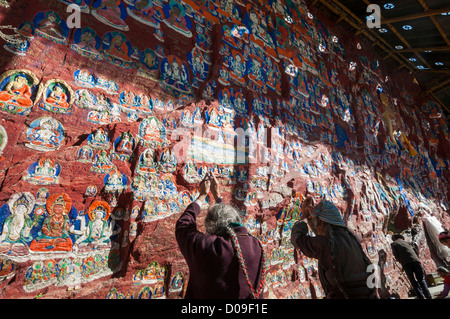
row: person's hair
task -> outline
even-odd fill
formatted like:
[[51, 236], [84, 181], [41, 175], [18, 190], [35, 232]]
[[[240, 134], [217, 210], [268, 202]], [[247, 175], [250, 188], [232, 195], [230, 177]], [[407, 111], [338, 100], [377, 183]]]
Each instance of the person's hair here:
[[260, 270], [259, 270], [261, 278], [259, 287], [254, 287], [249, 278], [246, 265], [240, 245], [235, 232], [231, 224], [241, 224], [242, 222], [238, 210], [233, 206], [223, 203], [217, 203], [210, 207], [210, 208], [205, 219], [205, 227], [207, 232], [214, 235], [230, 237], [239, 265], [243, 272], [250, 290], [250, 296], [256, 299], [261, 294], [264, 287], [266, 267], [265, 266], [265, 253], [261, 242], [255, 237], [250, 234], [249, 235], [255, 239], [256, 239], [260, 246], [261, 250]]
[[222, 236], [229, 236], [231, 230], [230, 223], [241, 223], [241, 218], [240, 218], [238, 210], [232, 206], [224, 203], [217, 203], [212, 205], [208, 211], [207, 215], [205, 219], [205, 227], [207, 232], [211, 234]]
[[404, 241], [404, 236], [400, 234], [393, 234], [391, 238], [392, 238], [393, 242], [394, 241], [398, 239], [403, 239]]
[[438, 273], [440, 271], [446, 274], [447, 275], [449, 274], [449, 270], [445, 267], [441, 266], [437, 268]]

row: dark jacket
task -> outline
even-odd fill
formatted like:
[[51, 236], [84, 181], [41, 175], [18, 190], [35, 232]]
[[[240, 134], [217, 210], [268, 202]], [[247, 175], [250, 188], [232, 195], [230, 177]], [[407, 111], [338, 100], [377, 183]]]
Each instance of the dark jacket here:
[[420, 264], [420, 260], [415, 251], [412, 245], [408, 243], [404, 240], [403, 239], [399, 239], [390, 244], [392, 245], [391, 246], [393, 254], [399, 263], [403, 266], [413, 262], [419, 262]]
[[[216, 299], [220, 298], [239, 299], [249, 298], [251, 293], [243, 272], [240, 267], [230, 238], [204, 233], [197, 230], [196, 218], [201, 211], [200, 206], [194, 202], [188, 206], [176, 223], [175, 235], [180, 249], [188, 265], [190, 274], [185, 299]], [[245, 227], [239, 226], [234, 228], [243, 254], [249, 278], [255, 290], [259, 287], [261, 278], [261, 248], [257, 240], [249, 235]]]
[[372, 274], [368, 269], [370, 262], [355, 237], [350, 234], [348, 230], [342, 227], [333, 227], [335, 242], [335, 260], [336, 272], [333, 270], [330, 246], [328, 237], [319, 235], [314, 237], [307, 235], [308, 231], [308, 225], [304, 222], [297, 222], [292, 229], [291, 236], [291, 241], [295, 248], [300, 249], [302, 253], [308, 257], [318, 259], [319, 278], [326, 295], [326, 299], [335, 299], [344, 298], [345, 296], [341, 289], [345, 292], [348, 298], [355, 299], [372, 298], [374, 295], [374, 289], [369, 288], [367, 282], [368, 276]]

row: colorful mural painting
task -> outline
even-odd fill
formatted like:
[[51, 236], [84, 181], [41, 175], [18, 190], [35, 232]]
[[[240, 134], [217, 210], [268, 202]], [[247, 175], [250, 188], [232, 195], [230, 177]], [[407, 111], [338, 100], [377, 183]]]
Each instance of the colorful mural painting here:
[[[300, 217], [302, 201], [308, 195], [334, 202], [348, 226], [357, 236], [373, 263], [380, 263], [380, 252], [387, 256], [383, 266], [388, 291], [405, 297], [409, 288], [406, 277], [392, 260], [389, 232], [402, 232], [410, 239], [414, 216], [431, 226], [421, 229], [430, 239], [437, 229], [449, 229], [450, 135], [440, 104], [421, 95], [418, 87], [407, 73], [399, 82], [385, 81], [390, 74], [369, 46], [356, 49], [357, 37], [334, 28], [324, 15], [311, 10], [307, 0], [240, 1], [118, 0], [17, 0], [0, 7], [2, 25], [13, 25], [14, 33], [0, 47], [0, 246], [2, 298], [32, 298], [39, 294], [53, 298], [77, 298], [73, 291], [87, 291], [80, 298], [127, 299], [183, 299], [190, 272], [175, 242], [174, 225], [181, 212], [199, 196], [199, 183], [208, 172], [217, 176], [224, 191], [224, 200], [239, 208], [249, 232], [260, 239], [267, 253], [267, 273], [264, 290], [264, 298], [302, 299], [323, 298], [317, 261], [296, 252], [290, 242], [291, 227]], [[417, 243], [427, 273], [437, 270], [424, 235]], [[81, 25], [75, 28], [65, 9], [71, 4], [80, 7]], [[450, 252], [439, 246], [437, 259], [449, 258]], [[214, 201], [208, 196], [201, 209], [207, 209]]]

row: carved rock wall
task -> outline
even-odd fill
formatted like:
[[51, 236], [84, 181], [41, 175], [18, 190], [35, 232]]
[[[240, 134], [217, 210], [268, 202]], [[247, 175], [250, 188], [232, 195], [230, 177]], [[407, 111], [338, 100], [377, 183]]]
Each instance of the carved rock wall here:
[[[183, 208], [198, 196], [198, 183], [208, 170], [219, 177], [227, 201], [239, 206], [248, 229], [262, 240], [268, 256], [267, 298], [320, 298], [324, 295], [317, 274], [317, 261], [304, 256], [290, 245], [290, 227], [299, 216], [302, 199], [308, 194], [331, 200], [341, 209], [350, 229], [357, 235], [371, 260], [382, 265], [384, 293], [405, 297], [410, 287], [390, 251], [389, 232], [403, 232], [409, 240], [416, 240], [427, 273], [433, 272], [450, 253], [435, 243], [436, 231], [449, 227], [448, 206], [448, 130], [439, 105], [422, 97], [410, 74], [391, 74], [389, 65], [381, 65], [367, 43], [335, 25], [326, 16], [302, 0], [254, 1], [78, 0], [10, 0], [0, 2], [0, 18], [4, 27], [0, 53], [0, 286], [0, 298], [182, 298], [190, 274], [174, 239], [174, 225]], [[413, 216], [423, 216], [418, 234], [412, 232]], [[68, 8], [74, 2], [82, 12]], [[199, 217], [199, 228], [203, 229], [203, 216]]]

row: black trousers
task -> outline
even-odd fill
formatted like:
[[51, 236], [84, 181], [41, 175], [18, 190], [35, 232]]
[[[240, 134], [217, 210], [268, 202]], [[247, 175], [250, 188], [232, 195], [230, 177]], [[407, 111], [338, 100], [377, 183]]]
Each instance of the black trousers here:
[[403, 267], [417, 295], [421, 299], [433, 299], [429, 291], [425, 278], [425, 274], [420, 262], [414, 262], [404, 265]]

